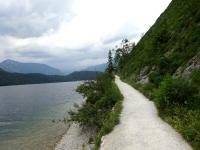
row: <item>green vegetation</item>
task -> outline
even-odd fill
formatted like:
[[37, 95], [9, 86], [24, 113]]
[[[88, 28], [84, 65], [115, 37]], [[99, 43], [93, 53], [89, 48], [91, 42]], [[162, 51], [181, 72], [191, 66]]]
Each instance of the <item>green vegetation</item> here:
[[159, 115], [167, 122], [173, 126], [176, 130], [182, 134], [184, 138], [188, 141], [195, 150], [200, 150], [200, 42], [200, 5], [199, 0], [173, 0], [164, 13], [160, 16], [156, 22], [142, 38], [136, 46], [131, 49], [128, 53], [124, 53], [125, 51], [124, 47], [116, 49], [115, 60], [114, 64], [117, 71], [121, 78], [133, 86], [138, 89], [153, 101], [154, 101], [159, 111]]
[[88, 80], [95, 80], [97, 75], [100, 74], [101, 74], [101, 72], [93, 71], [76, 71], [74, 72], [73, 72], [65, 76], [65, 78], [69, 81], [73, 81]]
[[108, 57], [108, 66], [106, 70], [109, 74], [112, 74], [114, 70], [113, 63], [113, 59], [111, 50], [109, 50]]
[[[114, 81], [113, 71], [114, 69], [113, 64], [113, 60], [111, 51], [109, 51], [108, 56], [108, 68], [107, 68], [105, 73], [98, 76], [96, 81], [85, 82], [85, 83], [81, 85], [77, 88], [77, 92], [81, 93], [86, 100], [84, 104], [80, 107], [78, 107], [78, 110], [74, 112], [69, 112], [71, 120], [72, 121], [79, 123], [82, 127], [86, 127], [91, 128], [96, 130], [95, 140], [94, 141], [95, 145], [95, 149], [98, 149], [101, 143], [101, 138], [105, 135], [112, 131], [115, 125], [119, 123], [119, 116], [121, 112], [122, 108], [122, 98], [123, 98], [119, 90]], [[92, 141], [91, 139], [88, 141]]]
[[150, 68], [149, 71], [154, 71], [158, 76], [162, 76], [167, 73], [171, 75], [176, 72], [177, 68], [181, 66], [185, 66], [189, 59], [196, 55], [200, 50], [199, 44], [200, 38], [200, 9], [199, 0], [173, 0], [166, 11], [162, 14], [156, 22], [151, 28], [143, 37], [140, 41], [132, 51], [121, 67], [121, 76], [125, 78], [134, 78], [140, 73], [141, 69], [147, 66]]
[[161, 110], [175, 105], [186, 106], [190, 106], [194, 107], [193, 105], [197, 97], [198, 91], [188, 80], [179, 78], [175, 78], [175, 79], [169, 76], [170, 77], [166, 77], [161, 83], [159, 87], [155, 92], [156, 95], [155, 96], [156, 103], [157, 105]]
[[[173, 79], [172, 77], [168, 77], [164, 79], [161, 83], [159, 88], [155, 91], [155, 95], [154, 100], [155, 100], [159, 110], [161, 117], [162, 117], [182, 134], [186, 140], [188, 140], [194, 148], [195, 149], [199, 149], [200, 147], [200, 110], [199, 106], [200, 102], [199, 85], [197, 87], [198, 82], [196, 82], [196, 74], [200, 74], [195, 71], [192, 76], [193, 76], [191, 80], [188, 80], [180, 78]], [[199, 81], [199, 77], [198, 75], [198, 79]]]
[[0, 70], [0, 86], [13, 85], [33, 84], [44, 83], [64, 82], [72, 81], [85, 80], [95, 80], [97, 75], [98, 74], [102, 74], [98, 72], [86, 71], [74, 72], [66, 76], [51, 75], [35, 74], [29, 74], [11, 73], [7, 72], [1, 69]]
[[86, 98], [86, 102], [78, 109], [78, 112], [70, 112], [71, 117], [71, 121], [73, 121], [77, 122], [84, 127], [89, 127], [95, 129], [96, 129], [96, 133], [95, 144], [97, 150], [100, 145], [101, 141], [101, 137], [110, 132], [111, 132], [115, 125], [119, 123], [119, 115], [121, 111], [122, 107], [122, 96], [118, 88], [114, 82], [113, 77], [109, 75], [111, 74], [105, 73], [99, 76], [98, 76], [96, 81], [94, 81], [86, 82], [78, 87], [77, 90], [80, 93]]

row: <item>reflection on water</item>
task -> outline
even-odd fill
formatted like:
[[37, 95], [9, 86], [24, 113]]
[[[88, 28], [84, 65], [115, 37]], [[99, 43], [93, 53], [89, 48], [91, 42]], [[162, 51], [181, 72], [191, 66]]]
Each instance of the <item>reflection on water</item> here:
[[14, 86], [0, 87], [0, 149], [5, 150], [44, 150], [53, 149], [55, 143], [59, 140], [61, 135], [66, 132], [68, 125], [58, 120], [63, 120], [67, 116], [67, 112], [72, 108], [74, 103], [80, 103], [83, 99], [79, 94], [75, 92], [76, 87], [81, 83], [79, 82], [70, 82], [66, 83], [54, 83], [48, 84], [26, 85]]

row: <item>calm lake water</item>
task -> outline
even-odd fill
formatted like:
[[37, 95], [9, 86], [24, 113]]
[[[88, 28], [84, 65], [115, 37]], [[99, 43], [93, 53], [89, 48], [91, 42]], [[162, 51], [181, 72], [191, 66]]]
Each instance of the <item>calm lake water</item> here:
[[56, 143], [66, 131], [68, 127], [63, 121], [58, 121], [63, 119], [68, 116], [68, 112], [73, 107], [74, 103], [79, 103], [84, 100], [79, 94], [75, 92], [76, 87], [82, 82], [66, 82], [64, 83], [36, 84], [34, 85], [22, 85], [14, 86], [0, 87], [0, 150], [49, 150], [53, 149]]

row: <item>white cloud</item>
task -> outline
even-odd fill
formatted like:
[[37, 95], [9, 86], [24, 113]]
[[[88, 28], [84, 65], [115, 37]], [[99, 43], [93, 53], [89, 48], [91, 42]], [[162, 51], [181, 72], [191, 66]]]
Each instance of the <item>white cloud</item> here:
[[[62, 69], [69, 68], [79, 69], [89, 65], [99, 64], [100, 63], [105, 62], [108, 49], [115, 46], [115, 43], [123, 38], [127, 37], [134, 41], [138, 41], [142, 33], [146, 32], [164, 10], [170, 2], [172, 0], [152, 0], [148, 1], [144, 0], [77, 0], [29, 0], [8, 0], [6, 1], [0, 0], [0, 19], [11, 19], [11, 24], [8, 23], [4, 24], [0, 23], [0, 31], [4, 33], [0, 38], [0, 58], [3, 59], [9, 57], [18, 60], [29, 60], [47, 63]], [[17, 29], [22, 25], [23, 29]], [[23, 14], [22, 17], [18, 14]], [[10, 53], [4, 54], [9, 51]], [[7, 29], [13, 29], [8, 31]], [[16, 9], [16, 11], [11, 11]]]

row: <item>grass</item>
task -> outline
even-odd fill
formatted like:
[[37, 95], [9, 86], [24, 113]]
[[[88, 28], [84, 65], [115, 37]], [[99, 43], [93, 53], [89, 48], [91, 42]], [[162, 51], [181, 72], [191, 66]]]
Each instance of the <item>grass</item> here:
[[186, 107], [180, 106], [176, 106], [176, 105], [174, 106], [169, 108], [165, 108], [164, 112], [160, 110], [160, 116], [168, 123], [180, 133], [181, 133], [184, 138], [190, 143], [194, 150], [199, 150], [200, 148], [200, 110], [194, 109], [190, 109]]

